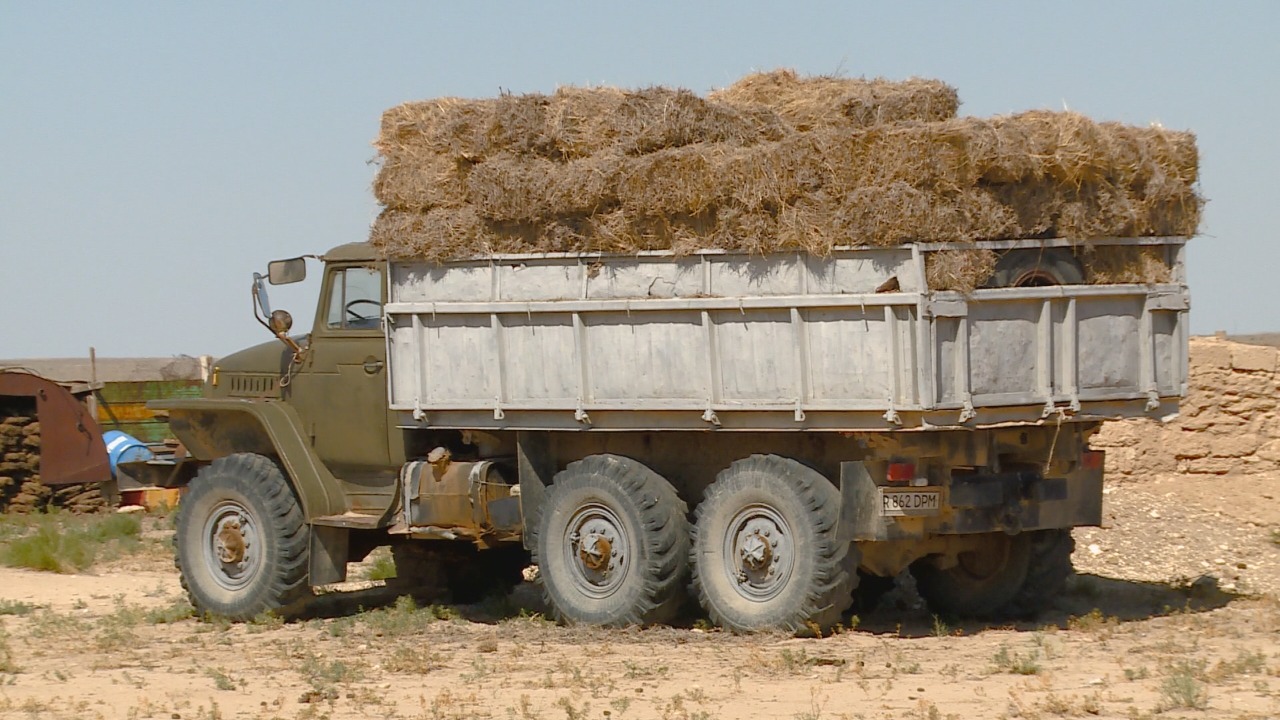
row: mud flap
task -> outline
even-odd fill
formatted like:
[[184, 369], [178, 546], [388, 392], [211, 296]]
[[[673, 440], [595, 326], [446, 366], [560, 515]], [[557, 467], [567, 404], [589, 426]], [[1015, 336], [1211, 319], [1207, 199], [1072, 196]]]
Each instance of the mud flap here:
[[551, 457], [548, 433], [538, 433], [521, 431], [517, 433], [517, 453], [520, 513], [523, 520], [523, 534], [522, 541], [525, 549], [532, 550], [535, 541], [533, 529], [537, 527], [537, 523], [547, 496], [547, 487], [551, 482], [555, 472], [555, 467]]
[[885, 539], [888, 534], [884, 518], [877, 515], [877, 487], [866, 468], [864, 463], [859, 461], [840, 462], [840, 494], [841, 504], [837, 532], [840, 543]]
[[309, 583], [313, 586], [317, 586], [346, 581], [349, 538], [349, 530], [345, 528], [317, 525], [311, 525], [310, 530]]

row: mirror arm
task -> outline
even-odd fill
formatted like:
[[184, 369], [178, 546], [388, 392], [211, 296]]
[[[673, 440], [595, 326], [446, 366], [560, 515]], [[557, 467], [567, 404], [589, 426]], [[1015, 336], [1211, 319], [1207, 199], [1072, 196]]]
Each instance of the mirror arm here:
[[269, 309], [262, 300], [263, 284], [264, 277], [255, 271], [252, 291], [254, 318], [278, 339], [293, 351], [292, 363], [300, 365], [305, 349], [287, 335], [287, 331], [278, 332], [272, 328], [267, 319], [269, 315]]

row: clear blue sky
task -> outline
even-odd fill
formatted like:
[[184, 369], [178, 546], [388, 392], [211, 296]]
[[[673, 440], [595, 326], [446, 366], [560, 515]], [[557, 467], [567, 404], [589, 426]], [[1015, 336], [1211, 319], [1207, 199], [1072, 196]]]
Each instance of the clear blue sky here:
[[[753, 70], [789, 66], [806, 73], [940, 78], [960, 89], [963, 114], [986, 115], [1064, 105], [1096, 118], [1193, 130], [1200, 137], [1202, 192], [1210, 199], [1201, 236], [1191, 245], [1192, 327], [1196, 333], [1280, 330], [1271, 302], [1277, 298], [1280, 145], [1274, 125], [1280, 114], [1280, 2], [793, 3], [629, 3], [56, 2], [0, 0], [0, 357], [83, 356], [91, 344], [103, 356], [224, 354], [268, 338], [250, 316], [249, 277], [271, 259], [313, 252], [365, 237], [378, 208], [371, 195], [373, 140], [381, 110], [408, 99], [553, 90], [559, 84], [672, 85], [705, 92]], [[315, 286], [276, 288], [273, 298], [307, 325]]]

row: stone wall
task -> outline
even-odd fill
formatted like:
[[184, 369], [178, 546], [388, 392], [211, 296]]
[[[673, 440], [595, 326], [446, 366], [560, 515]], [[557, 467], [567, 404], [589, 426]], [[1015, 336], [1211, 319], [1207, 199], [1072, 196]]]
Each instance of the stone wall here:
[[1111, 476], [1139, 478], [1156, 473], [1223, 474], [1280, 469], [1280, 416], [1277, 399], [1280, 383], [1277, 364], [1280, 358], [1275, 347], [1236, 343], [1224, 339], [1196, 337], [1191, 339], [1189, 388], [1178, 418], [1164, 424], [1150, 419], [1107, 422], [1090, 444], [1107, 452], [1106, 472]]

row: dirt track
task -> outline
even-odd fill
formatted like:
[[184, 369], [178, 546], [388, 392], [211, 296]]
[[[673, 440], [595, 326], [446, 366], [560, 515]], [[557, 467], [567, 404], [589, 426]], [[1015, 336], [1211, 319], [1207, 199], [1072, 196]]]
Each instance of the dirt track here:
[[17, 570], [0, 570], [4, 641], [0, 648], [0, 717], [27, 718], [508, 718], [961, 718], [1143, 717], [1280, 718], [1280, 548], [1271, 535], [1280, 524], [1280, 474], [1192, 480], [1173, 476], [1109, 487], [1110, 529], [1078, 530], [1077, 576], [1055, 610], [1030, 623], [1007, 627], [935, 622], [908, 587], [901, 587], [853, 630], [820, 640], [769, 636], [740, 637], [694, 628], [611, 631], [557, 627], [527, 613], [539, 610], [534, 587], [526, 585], [507, 603], [413, 612], [392, 606], [357, 614], [356, 606], [384, 606], [392, 599], [378, 587], [322, 602], [316, 619], [284, 625], [271, 621], [235, 626], [189, 619], [159, 623], [186, 610], [164, 544], [167, 522], [153, 521], [151, 550], [89, 576], [60, 576]]

